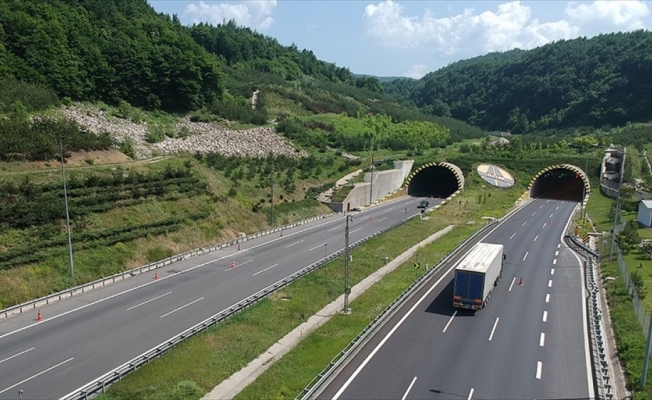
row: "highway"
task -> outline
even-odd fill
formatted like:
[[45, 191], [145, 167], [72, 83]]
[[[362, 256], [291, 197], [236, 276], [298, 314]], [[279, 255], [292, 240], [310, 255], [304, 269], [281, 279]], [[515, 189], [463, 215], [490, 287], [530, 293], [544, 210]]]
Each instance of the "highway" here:
[[[0, 399], [18, 399], [20, 389], [24, 399], [54, 399], [63, 397], [121, 365], [268, 286], [344, 247], [344, 216], [338, 215], [284, 231], [283, 235], [273, 234], [244, 242], [240, 251], [235, 246], [173, 264], [160, 270], [158, 279], [154, 279], [154, 274], [145, 274], [41, 308], [43, 320], [39, 322], [35, 311], [0, 321]], [[350, 244], [421, 211], [416, 206], [423, 198], [408, 197], [352, 214], [354, 220], [349, 224]], [[431, 207], [442, 200], [432, 199]]]
[[502, 278], [493, 292], [486, 308], [480, 311], [458, 310], [452, 307], [454, 262], [438, 273], [384, 325], [326, 387], [318, 398], [339, 399], [584, 399], [594, 398], [587, 332], [584, 275], [580, 260], [562, 241], [564, 229], [578, 202], [565, 200], [534, 199], [495, 228], [481, 241], [504, 244], [507, 257]]

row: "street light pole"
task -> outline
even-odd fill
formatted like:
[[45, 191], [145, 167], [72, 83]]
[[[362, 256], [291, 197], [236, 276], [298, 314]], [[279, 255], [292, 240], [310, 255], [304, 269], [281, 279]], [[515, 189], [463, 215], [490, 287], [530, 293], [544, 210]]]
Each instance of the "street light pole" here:
[[620, 212], [620, 197], [624, 172], [624, 168], [626, 157], [626, 147], [623, 150], [623, 155], [622, 160], [619, 177], [619, 182], [617, 194], [613, 225], [612, 232], [610, 251], [609, 258], [611, 262], [613, 253], [615, 241], [615, 237], [616, 233], [615, 231], [616, 225]]
[[74, 269], [72, 249], [70, 223], [68, 203], [65, 172], [64, 161], [63, 147], [62, 142], [62, 138], [60, 135], [59, 140], [60, 152], [62, 172], [63, 185], [64, 193], [64, 197], [66, 217], [66, 221], [68, 241], [69, 254], [70, 272], [72, 278], [74, 278]]
[[371, 148], [371, 170], [370, 189], [370, 200], [369, 204], [371, 205], [373, 201], [373, 177], [374, 169], [373, 150], [373, 143], [372, 141]]
[[274, 164], [273, 153], [270, 153], [271, 165], [271, 226], [273, 229], [274, 225]]
[[343, 314], [349, 314], [350, 310], [348, 305], [349, 301], [349, 296], [350, 290], [348, 281], [349, 277], [349, 220], [353, 220], [353, 216], [346, 216], [345, 233], [345, 271], [344, 294], [344, 301]]
[[408, 219], [407, 218], [406, 214], [407, 216], [407, 208], [405, 208], [404, 213], [404, 220]]
[[327, 256], [327, 243], [324, 243], [324, 260], [326, 260]]

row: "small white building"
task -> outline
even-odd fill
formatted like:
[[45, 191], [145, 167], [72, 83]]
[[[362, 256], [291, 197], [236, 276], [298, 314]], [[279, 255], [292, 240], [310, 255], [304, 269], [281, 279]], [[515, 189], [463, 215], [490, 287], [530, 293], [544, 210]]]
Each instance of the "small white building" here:
[[652, 200], [642, 200], [639, 204], [638, 210], [637, 221], [644, 226], [648, 228], [652, 227]]

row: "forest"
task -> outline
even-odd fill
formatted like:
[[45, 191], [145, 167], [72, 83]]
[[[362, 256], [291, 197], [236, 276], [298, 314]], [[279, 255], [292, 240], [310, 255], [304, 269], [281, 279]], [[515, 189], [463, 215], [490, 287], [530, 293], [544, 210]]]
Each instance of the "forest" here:
[[626, 33], [605, 34], [594, 37], [559, 41], [528, 51], [518, 49], [502, 53], [495, 53], [457, 62], [428, 74], [419, 80], [401, 79], [384, 83], [386, 92], [398, 98], [416, 105], [425, 113], [456, 118], [489, 131], [500, 130], [518, 134], [555, 128], [621, 126], [629, 122], [648, 122], [652, 116], [652, 32], [639, 30]]

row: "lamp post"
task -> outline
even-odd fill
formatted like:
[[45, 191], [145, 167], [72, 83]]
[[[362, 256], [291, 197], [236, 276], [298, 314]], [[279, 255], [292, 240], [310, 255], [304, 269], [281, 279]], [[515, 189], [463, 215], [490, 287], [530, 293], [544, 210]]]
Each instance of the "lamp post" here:
[[405, 208], [404, 211], [404, 220], [408, 219], [407, 218], [407, 208]]
[[65, 209], [66, 215], [66, 222], [68, 241], [69, 254], [70, 272], [71, 277], [74, 278], [74, 267], [72, 250], [71, 237], [70, 223], [68, 203], [67, 194], [66, 182], [64, 161], [64, 157], [62, 141], [62, 137], [60, 135], [59, 140], [60, 154], [61, 160], [62, 174], [64, 194]]
[[270, 179], [271, 187], [271, 226], [273, 229], [274, 225], [274, 164], [273, 153], [270, 152], [271, 168], [271, 181]]
[[324, 243], [324, 260], [326, 260], [327, 256], [327, 243]]
[[349, 274], [349, 220], [353, 220], [353, 216], [346, 216], [345, 233], [345, 270], [344, 293], [344, 301], [343, 314], [350, 314], [349, 303], [349, 298], [350, 290], [348, 282]]
[[609, 261], [611, 261], [613, 253], [615, 241], [615, 237], [616, 233], [615, 231], [618, 218], [620, 214], [620, 197], [623, 179], [624, 177], [624, 168], [626, 156], [626, 148], [623, 148], [623, 154], [619, 176], [619, 181], [615, 208], [613, 225], [609, 257]]
[[371, 168], [370, 187], [370, 200], [369, 204], [371, 205], [373, 201], [373, 175], [374, 171], [373, 148], [373, 143], [372, 141], [370, 146], [371, 152]]

